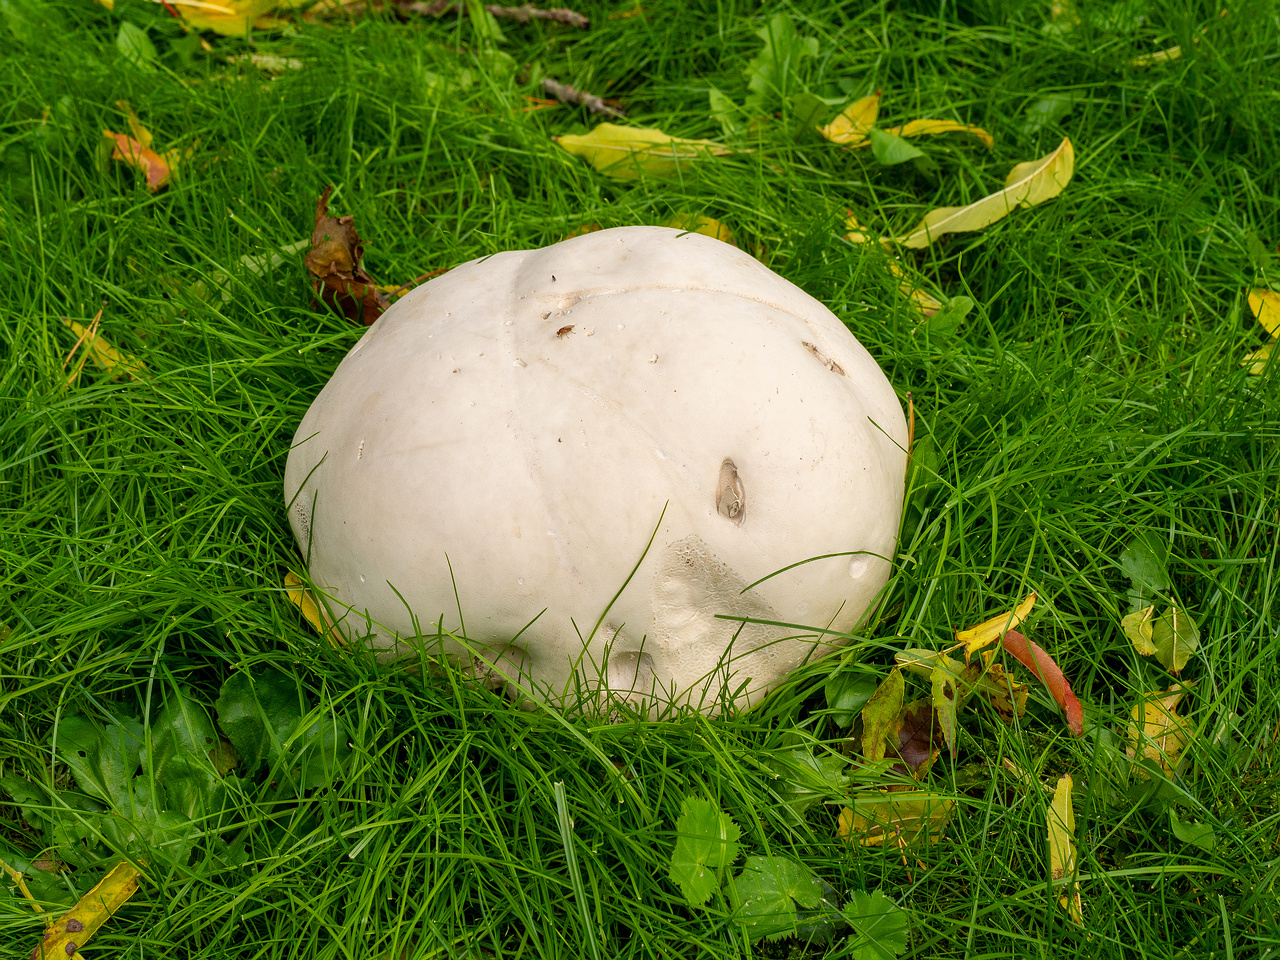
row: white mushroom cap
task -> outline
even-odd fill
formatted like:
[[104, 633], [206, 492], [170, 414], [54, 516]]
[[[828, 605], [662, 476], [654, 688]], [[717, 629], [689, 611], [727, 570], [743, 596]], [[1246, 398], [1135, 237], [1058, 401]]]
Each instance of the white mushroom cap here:
[[594, 232], [539, 250], [504, 253], [465, 264], [403, 296], [353, 347], [303, 418], [286, 466], [285, 491], [292, 525], [314, 584], [326, 595], [344, 633], [400, 653], [413, 643], [436, 644], [439, 627], [466, 640], [445, 639], [445, 651], [500, 676], [528, 696], [559, 704], [581, 691], [653, 706], [672, 701], [717, 710], [728, 694], [749, 705], [801, 663], [842, 643], [887, 582], [901, 513], [907, 430], [895, 392], [871, 356], [826, 307], [736, 248], [708, 237], [654, 226]]

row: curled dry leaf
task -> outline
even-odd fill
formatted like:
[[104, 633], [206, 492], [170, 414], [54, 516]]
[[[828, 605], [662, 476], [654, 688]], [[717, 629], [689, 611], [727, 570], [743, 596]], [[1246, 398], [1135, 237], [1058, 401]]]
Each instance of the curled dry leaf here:
[[1156, 763], [1166, 774], [1172, 774], [1177, 767], [1183, 751], [1193, 736], [1193, 728], [1188, 719], [1177, 714], [1175, 710], [1190, 688], [1182, 684], [1173, 684], [1165, 692], [1155, 691], [1147, 694], [1132, 710], [1128, 733], [1131, 746], [1127, 750], [1128, 757], [1136, 759], [1140, 752], [1143, 759]]
[[955, 806], [953, 799], [924, 791], [898, 791], [868, 789], [858, 791], [852, 796], [853, 808], [843, 808], [839, 816], [838, 835], [862, 846], [880, 846], [887, 842], [902, 844], [920, 840], [926, 843], [934, 843], [940, 840]]
[[564, 135], [553, 139], [567, 152], [587, 159], [595, 169], [615, 179], [624, 180], [637, 179], [644, 175], [665, 176], [676, 174], [681, 165], [732, 153], [731, 149], [713, 141], [673, 137], [656, 128], [626, 127], [610, 123], [601, 123], [585, 135]]
[[968, 662], [972, 654], [990, 645], [1000, 638], [1006, 631], [1016, 628], [1024, 621], [1034, 607], [1037, 597], [1036, 593], [1032, 592], [1020, 602], [1014, 610], [1002, 613], [972, 627], [956, 631], [955, 636], [956, 642], [965, 645], [965, 661]]
[[1001, 220], [1015, 208], [1035, 206], [1059, 195], [1072, 178], [1074, 167], [1074, 153], [1070, 140], [1065, 137], [1059, 147], [1041, 159], [1016, 165], [1008, 175], [1003, 189], [963, 207], [944, 207], [929, 211], [913, 231], [893, 241], [906, 247], [916, 249], [926, 247], [947, 233], [974, 231]]
[[48, 927], [40, 944], [31, 951], [30, 960], [43, 960], [47, 958], [76, 958], [78, 951], [99, 929], [138, 889], [138, 870], [130, 863], [120, 862], [74, 906], [71, 910]]
[[370, 326], [387, 308], [389, 303], [360, 264], [365, 248], [355, 229], [353, 216], [335, 218], [328, 214], [328, 199], [332, 189], [332, 184], [324, 190], [317, 203], [311, 249], [305, 260], [314, 292], [329, 306], [352, 322]]
[[[1073, 781], [1069, 774], [1065, 774], [1059, 780], [1047, 812], [1048, 850], [1051, 879], [1057, 883], [1077, 873], [1077, 853], [1074, 841], [1074, 814], [1071, 796]], [[1058, 897], [1059, 904], [1076, 924], [1083, 924], [1082, 902], [1078, 882], [1072, 881]]]
[[1248, 296], [1249, 310], [1272, 338], [1258, 349], [1249, 353], [1243, 358], [1242, 363], [1251, 375], [1259, 375], [1265, 371], [1280, 333], [1280, 294], [1268, 289], [1250, 289]]
[[[939, 749], [947, 743], [942, 723], [930, 700], [920, 699], [906, 705], [898, 716], [896, 740], [890, 752], [896, 753], [914, 779], [924, 778], [939, 754]], [[951, 731], [954, 737], [954, 717]]]
[[1044, 650], [1016, 631], [1010, 630], [1003, 635], [1002, 644], [1005, 651], [1016, 658], [1043, 682], [1060, 707], [1064, 712], [1070, 732], [1075, 736], [1083, 736], [1083, 714], [1082, 707], [1058, 665]]

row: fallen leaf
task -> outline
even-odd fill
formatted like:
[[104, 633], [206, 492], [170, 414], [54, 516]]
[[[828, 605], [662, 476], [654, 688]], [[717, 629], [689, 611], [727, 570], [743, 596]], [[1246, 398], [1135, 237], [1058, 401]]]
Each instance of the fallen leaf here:
[[710, 156], [724, 156], [734, 151], [714, 141], [673, 137], [656, 128], [626, 127], [606, 122], [598, 125], [586, 135], [564, 135], [553, 139], [567, 152], [586, 158], [595, 169], [615, 179], [624, 180], [639, 179], [642, 175], [665, 176], [676, 174], [682, 165], [705, 159]]
[[864, 846], [880, 846], [886, 842], [911, 843], [919, 839], [927, 843], [934, 843], [940, 840], [955, 805], [954, 799], [923, 791], [861, 790], [852, 795], [853, 807], [843, 808], [839, 816], [838, 835]]
[[945, 743], [943, 730], [930, 701], [922, 699], [911, 702], [905, 707], [898, 718], [896, 744], [892, 747], [913, 778], [920, 779], [925, 776], [939, 753], [939, 748]]
[[717, 220], [700, 216], [696, 217], [684, 214], [676, 214], [663, 225], [686, 232], [702, 234], [735, 246], [732, 233], [729, 228]]
[[1248, 368], [1248, 373], [1255, 376], [1260, 375], [1267, 369], [1275, 344], [1279, 341], [1273, 340], [1264, 344], [1258, 349], [1247, 354], [1243, 359], [1241, 365]]
[[170, 6], [179, 13], [185, 22], [199, 30], [210, 30], [225, 36], [246, 36], [256, 20], [282, 4], [280, 0], [168, 0]]
[[30, 960], [64, 960], [78, 956], [78, 951], [98, 930], [138, 889], [138, 870], [130, 863], [120, 862], [67, 913], [48, 927], [40, 944], [30, 952]]
[[319, 633], [325, 633], [321, 611], [312, 594], [297, 575], [290, 571], [286, 573], [283, 585], [289, 599], [300, 611], [309, 624]]
[[959, 691], [957, 687], [958, 679], [945, 669], [935, 668], [930, 677], [931, 687], [931, 703], [939, 725], [943, 738], [952, 758], [956, 758], [956, 734], [957, 712], [960, 701]]
[[948, 120], [926, 119], [917, 119], [896, 127], [887, 128], [884, 132], [888, 134], [907, 138], [924, 135], [934, 135], [950, 132], [962, 132], [970, 134], [982, 142], [989, 148], [993, 147], [994, 140], [990, 133], [979, 127]]
[[901, 669], [895, 667], [872, 695], [861, 712], [863, 722], [862, 743], [862, 753], [869, 761], [877, 761], [883, 758], [890, 743], [896, 743], [905, 684]]
[[[926, 317], [932, 316], [943, 308], [942, 302], [926, 290], [917, 279], [910, 275], [906, 269], [881, 248], [880, 252], [883, 256], [882, 262], [886, 271], [899, 281], [898, 290], [905, 297]], [[846, 210], [845, 239], [854, 244], [865, 244], [870, 242], [871, 238], [865, 227], [861, 225], [852, 211]]]
[[1258, 321], [1271, 336], [1280, 336], [1280, 293], [1266, 289], [1251, 289], [1248, 294], [1248, 307]]
[[[135, 382], [145, 378], [146, 365], [134, 357], [119, 350], [98, 334], [101, 311], [88, 328], [64, 316], [61, 321], [77, 336], [76, 344], [67, 358], [68, 363], [76, 350], [83, 345], [87, 357], [91, 357], [98, 366], [113, 380], [125, 374]], [[83, 363], [70, 376], [68, 384], [72, 383], [78, 376]]]
[[869, 134], [878, 116], [880, 97], [880, 90], [873, 94], [855, 101], [847, 107], [829, 123], [816, 129], [823, 137], [834, 143], [850, 147], [858, 147], [869, 144]]
[[1014, 629], [1022, 623], [1034, 607], [1037, 597], [1036, 593], [1032, 592], [1013, 610], [999, 614], [975, 626], [956, 631], [955, 636], [956, 642], [965, 645], [965, 661], [968, 662], [972, 654], [990, 645], [1000, 638], [1006, 631]]
[[[1069, 774], [1064, 774], [1059, 780], [1047, 813], [1048, 847], [1051, 879], [1056, 882], [1075, 874], [1077, 854], [1074, 839], [1074, 814], [1071, 796], [1073, 781]], [[1081, 895], [1078, 882], [1072, 881], [1065, 892], [1058, 897], [1058, 902], [1076, 924], [1083, 924]]]
[[1181, 58], [1182, 50], [1180, 45], [1174, 45], [1163, 50], [1138, 56], [1131, 61], [1131, 66], [1139, 68], [1147, 68], [1160, 63], [1173, 61]]
[[1015, 681], [1000, 665], [976, 660], [966, 666], [941, 652], [911, 649], [894, 654], [897, 664], [906, 671], [932, 679], [936, 672], [958, 678], [959, 703], [960, 707], [972, 696], [978, 696], [987, 702], [1004, 722], [1012, 723], [1015, 717], [1024, 715], [1028, 692], [1026, 684]]
[[104, 138], [112, 147], [111, 158], [125, 163], [144, 175], [149, 191], [154, 193], [168, 185], [172, 174], [171, 161], [177, 157], [163, 157], [131, 137], [104, 128], [103, 133]]
[[1003, 635], [1002, 644], [1005, 651], [1016, 658], [1043, 682], [1065, 714], [1070, 732], [1075, 736], [1083, 736], [1083, 713], [1081, 705], [1059, 667], [1045, 651], [1016, 631], [1010, 630]]
[[1185, 612], [1171, 605], [1152, 625], [1151, 638], [1156, 659], [1175, 675], [1179, 674], [1191, 657], [1198, 649], [1199, 635], [1195, 624]]
[[1129, 757], [1136, 759], [1140, 751], [1143, 759], [1155, 763], [1167, 774], [1172, 774], [1177, 767], [1183, 751], [1193, 736], [1193, 728], [1188, 719], [1177, 714], [1175, 710], [1190, 688], [1182, 684], [1173, 684], [1165, 692], [1157, 691], [1146, 694], [1143, 700], [1132, 708], [1128, 734], [1131, 745], [1126, 752]]
[[326, 304], [352, 322], [370, 326], [390, 305], [361, 265], [364, 248], [355, 228], [353, 215], [337, 218], [328, 215], [328, 198], [333, 188], [329, 185], [317, 201], [311, 249], [304, 262], [312, 277], [312, 289]]
[[1250, 289], [1248, 296], [1248, 305], [1251, 312], [1272, 338], [1258, 349], [1247, 354], [1242, 361], [1242, 366], [1248, 367], [1249, 375], [1260, 375], [1266, 369], [1276, 342], [1275, 338], [1280, 337], [1280, 294], [1268, 289]]
[[1072, 177], [1074, 168], [1074, 153], [1070, 140], [1065, 138], [1057, 149], [1040, 159], [1016, 165], [1007, 176], [1004, 188], [964, 207], [944, 207], [929, 211], [918, 225], [906, 235], [893, 241], [909, 248], [919, 249], [929, 245], [947, 233], [975, 231], [1003, 219], [1016, 207], [1031, 207], [1051, 199], [1061, 193]]
[[962, 682], [969, 690], [971, 695], [978, 695], [994, 710], [999, 718], [1007, 724], [1012, 724], [1015, 718], [1024, 716], [1029, 692], [1026, 684], [1013, 679], [1000, 664], [982, 664], [977, 660], [965, 667]]
[[1145, 608], [1131, 613], [1122, 618], [1121, 623], [1122, 630], [1131, 641], [1138, 654], [1142, 656], [1149, 656], [1157, 651], [1152, 639], [1153, 627], [1154, 605]]

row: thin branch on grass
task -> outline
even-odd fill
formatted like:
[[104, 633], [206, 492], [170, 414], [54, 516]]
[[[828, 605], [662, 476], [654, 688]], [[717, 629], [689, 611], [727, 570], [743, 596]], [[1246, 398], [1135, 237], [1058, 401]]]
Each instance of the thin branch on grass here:
[[605, 114], [617, 118], [625, 118], [625, 112], [596, 95], [578, 90], [570, 85], [560, 83], [547, 77], [543, 82], [544, 91], [561, 102], [581, 105], [593, 112]]
[[[523, 24], [533, 19], [546, 20], [584, 29], [589, 26], [589, 18], [572, 10], [565, 8], [542, 9], [529, 4], [513, 7], [508, 7], [496, 4], [489, 4], [484, 7], [492, 16], [513, 19]], [[415, 14], [438, 17], [448, 13], [465, 14], [466, 4], [455, 0], [433, 0], [426, 2], [400, 3], [402, 9]]]

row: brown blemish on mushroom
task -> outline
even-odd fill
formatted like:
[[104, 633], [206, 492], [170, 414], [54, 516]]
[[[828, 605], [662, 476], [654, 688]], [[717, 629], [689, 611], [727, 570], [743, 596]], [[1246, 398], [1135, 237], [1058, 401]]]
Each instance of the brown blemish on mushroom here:
[[740, 526], [745, 518], [745, 489], [733, 459], [727, 458], [722, 463], [718, 476], [716, 504], [718, 513]]
[[822, 352], [812, 343], [806, 341], [802, 341], [803, 345], [826, 367], [833, 372], [843, 376], [848, 376], [841, 366]]

